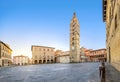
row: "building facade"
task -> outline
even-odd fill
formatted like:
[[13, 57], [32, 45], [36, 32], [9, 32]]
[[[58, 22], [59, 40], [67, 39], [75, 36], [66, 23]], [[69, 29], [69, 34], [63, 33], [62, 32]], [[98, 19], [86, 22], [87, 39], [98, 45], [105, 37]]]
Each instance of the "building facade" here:
[[63, 51], [59, 57], [60, 61], [60, 63], [70, 63], [70, 52], [68, 51], [64, 51], [64, 53]]
[[106, 22], [106, 40], [107, 56], [108, 62], [112, 64], [114, 67], [120, 71], [120, 0], [103, 0], [103, 21]]
[[80, 57], [81, 55], [80, 59], [81, 57], [81, 62], [96, 62], [105, 61], [106, 63], [107, 57], [107, 52], [105, 48], [95, 50], [91, 49], [86, 49], [88, 48], [81, 47], [80, 50]]
[[80, 62], [87, 62], [88, 60], [87, 56], [86, 55], [86, 51], [87, 49], [83, 47], [81, 47], [80, 50]]
[[72, 63], [76, 62], [80, 62], [80, 28], [78, 20], [75, 13], [74, 14], [74, 15], [71, 21], [70, 26], [70, 62]]
[[29, 63], [29, 58], [30, 57], [21, 55], [19, 56], [13, 56], [13, 64], [16, 65], [28, 65]]
[[91, 62], [98, 62], [102, 61], [106, 62], [107, 58], [107, 54], [106, 49], [98, 49], [96, 50], [91, 50], [89, 56], [88, 54], [88, 58], [89, 58]]
[[56, 50], [55, 53], [55, 63], [60, 63], [60, 55], [62, 54], [62, 50]]
[[0, 66], [8, 66], [12, 64], [12, 49], [8, 46], [10, 45], [5, 44], [4, 42], [0, 41]]
[[[105, 61], [106, 63], [107, 59], [107, 52], [105, 48], [93, 50], [94, 49], [89, 49], [82, 47], [80, 49], [80, 53], [79, 51], [80, 55], [79, 56], [81, 64], [83, 62], [96, 62]], [[56, 50], [55, 53], [55, 62], [58, 63], [71, 63], [70, 60], [70, 51], [66, 51]]]
[[55, 57], [54, 53], [55, 55], [54, 50], [56, 48], [44, 46], [40, 46], [32, 45], [31, 49], [32, 53], [32, 58], [33, 64], [37, 64], [50, 63], [54, 63], [55, 61]]

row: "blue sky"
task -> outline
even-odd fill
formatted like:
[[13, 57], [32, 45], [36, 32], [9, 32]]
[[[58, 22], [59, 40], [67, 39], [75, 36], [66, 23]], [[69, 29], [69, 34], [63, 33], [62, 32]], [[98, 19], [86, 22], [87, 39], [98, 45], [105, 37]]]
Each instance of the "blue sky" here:
[[30, 56], [31, 58], [31, 45], [35, 45], [48, 46], [54, 47], [57, 49], [65, 50], [69, 50], [69, 28], [70, 22], [73, 16], [73, 14], [75, 11], [80, 24], [80, 46], [83, 46], [87, 48], [96, 49], [101, 48], [105, 48], [105, 25], [102, 19], [102, 0], [0, 0], [0, 39], [4, 42], [9, 44], [13, 50], [13, 55], [21, 55], [21, 54]]

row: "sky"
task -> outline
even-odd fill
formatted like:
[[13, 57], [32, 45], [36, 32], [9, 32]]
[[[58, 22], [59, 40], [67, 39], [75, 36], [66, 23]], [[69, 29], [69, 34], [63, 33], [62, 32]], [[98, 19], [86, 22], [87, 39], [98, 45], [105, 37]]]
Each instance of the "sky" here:
[[13, 51], [12, 55], [25, 55], [31, 57], [32, 57], [31, 50], [31, 45], [36, 45], [53, 47], [57, 50], [58, 49], [65, 51], [69, 50], [70, 24], [70, 22], [73, 16], [73, 13], [76, 12], [76, 15], [79, 21], [80, 27], [80, 47], [85, 47], [89, 49], [96, 49], [105, 48], [106, 46], [105, 40], [106, 36], [105, 31], [105, 25], [103, 21], [102, 14], [102, 0], [0, 0], [0, 40], [10, 45], [10, 46]]

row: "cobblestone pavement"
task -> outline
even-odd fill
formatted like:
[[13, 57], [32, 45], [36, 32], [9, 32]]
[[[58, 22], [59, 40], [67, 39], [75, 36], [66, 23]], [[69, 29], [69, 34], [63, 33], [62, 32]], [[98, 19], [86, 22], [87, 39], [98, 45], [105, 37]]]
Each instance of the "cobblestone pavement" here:
[[120, 82], [120, 72], [115, 69], [115, 68], [110, 65], [111, 64], [106, 63], [106, 82]]
[[72, 64], [46, 64], [36, 65], [20, 66], [8, 67], [0, 68], [0, 82], [100, 82], [99, 75], [99, 63], [76, 63]]

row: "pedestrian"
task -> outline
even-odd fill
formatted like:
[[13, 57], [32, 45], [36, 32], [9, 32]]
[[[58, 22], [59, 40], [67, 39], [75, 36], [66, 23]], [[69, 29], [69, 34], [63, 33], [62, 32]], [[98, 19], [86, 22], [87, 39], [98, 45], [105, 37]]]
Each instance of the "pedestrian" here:
[[99, 67], [99, 73], [101, 80], [101, 82], [105, 82], [105, 65], [103, 61], [102, 61], [100, 66]]

